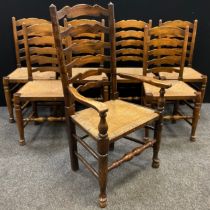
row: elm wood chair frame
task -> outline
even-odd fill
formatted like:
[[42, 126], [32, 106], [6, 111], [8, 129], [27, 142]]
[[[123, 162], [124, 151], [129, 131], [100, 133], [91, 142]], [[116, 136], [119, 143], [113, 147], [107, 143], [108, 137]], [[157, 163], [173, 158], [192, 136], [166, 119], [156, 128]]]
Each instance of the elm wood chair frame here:
[[[201, 73], [192, 67], [194, 50], [195, 46], [196, 36], [197, 30], [198, 20], [194, 20], [194, 22], [192, 22], [181, 20], [176, 20], [163, 22], [162, 20], [159, 20], [159, 26], [178, 27], [183, 29], [187, 26], [189, 26], [189, 31], [188, 48], [187, 52], [186, 57], [185, 67], [183, 73], [183, 81], [188, 83], [188, 84], [192, 85], [192, 87], [201, 92], [201, 103], [203, 103], [207, 82], [207, 75], [205, 75]], [[164, 79], [168, 79], [173, 78], [171, 79], [177, 78], [177, 74], [172, 74], [170, 75], [162, 73], [160, 76]]]
[[[33, 80], [33, 72], [48, 72], [60, 73], [57, 60], [56, 56], [57, 56], [55, 47], [54, 40], [51, 23], [47, 23], [43, 24], [35, 24], [28, 27], [24, 24], [23, 25], [24, 47], [25, 45], [26, 60], [28, 72], [28, 76], [30, 80], [17, 91], [14, 95], [14, 103], [17, 121], [17, 125], [19, 133], [19, 145], [25, 145], [24, 128], [29, 122], [60, 121], [64, 121], [65, 117], [61, 116], [59, 117], [55, 116], [39, 117], [37, 111], [37, 103], [41, 102], [41, 105], [51, 106], [55, 106], [56, 103], [63, 103], [64, 99], [62, 89], [62, 85], [60, 80]], [[32, 102], [32, 112], [26, 116], [28, 117], [23, 118], [23, 109], [21, 109], [21, 103], [26, 101]]]
[[[101, 41], [102, 44], [104, 42], [104, 33], [83, 33], [85, 34], [80, 34], [70, 39], [71, 43], [78, 43], [80, 42], [85, 44], [90, 40], [94, 40], [98, 42]], [[64, 27], [67, 27], [69, 23], [71, 26], [76, 26], [84, 24], [89, 24], [93, 25], [96, 24], [104, 26], [105, 22], [104, 18], [100, 21], [98, 21], [94, 19], [69, 19], [65, 18], [64, 21]], [[90, 49], [90, 47], [85, 48], [83, 47], [79, 48], [82, 50], [77, 50], [75, 55], [70, 53], [70, 59], [72, 60], [79, 57], [80, 54], [85, 55], [83, 54], [90, 55], [95, 55], [99, 53], [104, 56], [104, 52], [105, 48], [103, 45], [95, 50], [94, 49]], [[96, 98], [98, 100], [107, 101], [109, 98], [109, 93], [107, 85], [103, 85], [101, 89], [101, 93], [102, 97]], [[102, 74], [104, 75], [99, 75], [86, 78], [89, 81], [94, 81], [107, 80], [106, 74]], [[83, 73], [90, 68], [86, 67], [81, 67], [79, 68], [72, 68], [72, 71], [71, 76], [73, 76], [79, 73]], [[101, 68], [103, 68], [105, 63], [101, 62], [97, 64], [99, 64]], [[97, 69], [95, 65], [92, 69]], [[86, 81], [82, 81], [82, 83], [88, 82]]]
[[[159, 163], [158, 154], [161, 135], [162, 119], [162, 115], [164, 103], [164, 94], [165, 88], [171, 87], [168, 84], [142, 76], [139, 78], [132, 77], [137, 80], [144, 81], [161, 87], [159, 105], [157, 113], [153, 110], [115, 99], [117, 98], [116, 62], [115, 53], [114, 18], [114, 7], [112, 3], [109, 2], [108, 9], [96, 5], [92, 6], [83, 4], [72, 7], [67, 6], [58, 11], [54, 5], [50, 5], [50, 13], [53, 26], [54, 35], [58, 58], [59, 61], [65, 101], [66, 119], [69, 138], [69, 145], [72, 170], [76, 171], [79, 167], [78, 163], [78, 159], [89, 169], [98, 180], [100, 189], [99, 200], [100, 207], [105, 207], [107, 203], [106, 189], [107, 177], [108, 172], [119, 166], [124, 162], [131, 160], [135, 156], [139, 155], [144, 150], [149, 147], [153, 146], [154, 151], [153, 158], [153, 162], [152, 166], [155, 168], [159, 167]], [[67, 49], [63, 49], [62, 40], [72, 35], [72, 33], [76, 34], [76, 28], [79, 34], [86, 31], [102, 31], [105, 33], [109, 34], [110, 50], [110, 55], [108, 58], [110, 61], [110, 68], [99, 71], [93, 70], [78, 74], [71, 78], [69, 78], [67, 73], [73, 66], [79, 62], [83, 62], [81, 57], [80, 60], [74, 60], [69, 63], [66, 58], [66, 52], [73, 49], [74, 45], [70, 45]], [[101, 84], [90, 82], [79, 86], [76, 90], [72, 85], [75, 81], [84, 79], [89, 76], [97, 75], [107, 71], [111, 72], [110, 82], [111, 90], [111, 101], [105, 102], [104, 103], [92, 100], [80, 95], [78, 91], [83, 91]], [[116, 105], [116, 109], [118, 104], [124, 105], [126, 110], [132, 107], [133, 111], [136, 109], [143, 108], [146, 113], [146, 117], [150, 117], [143, 123], [136, 124], [135, 120], [132, 122], [118, 134], [110, 134], [110, 120], [117, 111], [110, 108]], [[90, 25], [77, 26], [77, 28], [70, 26], [64, 32], [60, 32], [59, 27], [59, 20], [68, 15], [73, 15], [76, 8], [78, 13], [87, 14], [92, 14], [96, 16], [105, 15], [109, 20], [108, 27], [102, 27]], [[108, 166], [108, 159], [109, 145], [123, 137], [137, 143], [143, 144], [143, 146], [137, 147], [123, 156], [123, 157]], [[148, 122], [155, 122], [154, 140], [148, 140], [146, 143], [127, 136], [128, 134], [145, 125]], [[81, 144], [85, 149], [93, 155], [98, 162], [98, 171], [91, 166], [77, 151], [77, 142]], [[88, 135], [97, 141], [97, 151], [91, 148], [84, 140]], [[74, 102], [76, 101], [90, 108], [88, 108], [80, 112], [75, 112]], [[82, 137], [77, 135], [75, 125], [77, 125], [88, 134]], [[85, 126], [86, 120], [90, 119], [91, 115], [91, 124]], [[118, 74], [125, 78], [133, 76], [131, 75]], [[129, 119], [128, 114], [121, 119], [124, 121]], [[85, 113], [90, 114], [82, 117], [81, 113]], [[86, 59], [89, 57], [85, 56], [82, 58]], [[111, 111], [112, 116], [108, 117]], [[119, 123], [117, 118], [115, 123]], [[95, 118], [97, 122], [93, 122]], [[121, 105], [117, 108], [120, 109]], [[107, 120], [106, 118], [108, 112]]]
[[[115, 35], [116, 39], [116, 46], [117, 50], [116, 51], [117, 69], [117, 73], [129, 73], [135, 75], [143, 75], [143, 56], [144, 48], [143, 50], [144, 44], [144, 28], [146, 24], [150, 29], [152, 26], [152, 19], [147, 22], [146, 22], [139, 20], [130, 19], [128, 20], [121, 20], [115, 23], [116, 33]], [[136, 80], [130, 80], [119, 77], [117, 78], [119, 83], [131, 85], [135, 83], [140, 83]], [[121, 99], [131, 101], [135, 100], [136, 101], [140, 101], [141, 97], [137, 96], [133, 97], [129, 96], [130, 97], [118, 97]], [[122, 67], [123, 65], [120, 68], [119, 63], [128, 63], [129, 65], [128, 67]], [[130, 66], [131, 62], [135, 62], [136, 66]], [[151, 74], [150, 75], [146, 75], [149, 76], [153, 77], [156, 75]]]
[[[12, 17], [13, 38], [14, 38], [15, 53], [16, 57], [17, 68], [8, 75], [4, 77], [3, 78], [3, 83], [4, 91], [9, 117], [9, 122], [14, 122], [13, 103], [12, 95], [24, 84], [28, 82], [28, 74], [26, 64], [25, 50], [23, 46], [24, 45], [23, 40], [23, 35], [22, 24], [24, 23], [28, 26], [35, 24], [42, 23], [48, 23], [50, 22], [44, 19], [34, 18], [25, 18], [17, 20], [16, 19], [15, 17]], [[36, 72], [34, 76], [35, 79], [53, 79], [56, 77], [51, 73], [42, 73]], [[26, 106], [26, 104], [22, 106]]]
[[[181, 112], [175, 107], [172, 115], [168, 115], [163, 117], [164, 120], [169, 120], [174, 121], [183, 119], [192, 126], [190, 139], [194, 142], [196, 138], [195, 133], [199, 117], [201, 101], [201, 94], [187, 84], [183, 82], [183, 70], [184, 68], [188, 42], [189, 27], [187, 26], [185, 30], [178, 28], [168, 27], [162, 26], [149, 29], [146, 26], [145, 35], [145, 40], [144, 67], [144, 72], [160, 73], [161, 72], [168, 72], [170, 73], [175, 72], [179, 73], [178, 80], [168, 80], [169, 83], [172, 83], [172, 87], [166, 90], [165, 96], [165, 100], [175, 102], [175, 106], [177, 106], [179, 101], [186, 100], [192, 100], [194, 103], [193, 111], [193, 115], [187, 115]], [[156, 93], [158, 93], [158, 89], [153, 86], [148, 85], [144, 84], [145, 97], [145, 101], [147, 105], [155, 104], [159, 97]], [[146, 131], [146, 137], [148, 134]]]

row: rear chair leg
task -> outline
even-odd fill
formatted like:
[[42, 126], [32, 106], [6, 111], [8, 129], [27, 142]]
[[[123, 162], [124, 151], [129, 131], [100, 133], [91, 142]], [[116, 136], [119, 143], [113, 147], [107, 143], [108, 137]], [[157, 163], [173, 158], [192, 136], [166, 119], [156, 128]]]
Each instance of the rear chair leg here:
[[14, 95], [14, 103], [16, 115], [17, 126], [19, 131], [19, 137], [20, 135], [19, 143], [21, 146], [25, 145], [24, 130], [24, 126], [22, 113], [20, 99], [20, 94], [16, 93]]
[[[179, 107], [179, 101], [175, 101], [173, 109], [173, 115], [176, 115]], [[175, 119], [174, 119], [172, 119], [172, 123], [174, 123], [175, 125], [176, 121]]]
[[195, 104], [193, 112], [192, 127], [190, 140], [194, 142], [196, 139], [195, 133], [196, 131], [197, 125], [200, 115], [201, 99], [201, 94], [202, 93], [198, 92], [196, 94]]
[[10, 123], [14, 123], [15, 122], [14, 118], [13, 107], [12, 99], [9, 87], [9, 77], [4, 77], [3, 79], [3, 83], [5, 98], [8, 111], [9, 115], [9, 121]]

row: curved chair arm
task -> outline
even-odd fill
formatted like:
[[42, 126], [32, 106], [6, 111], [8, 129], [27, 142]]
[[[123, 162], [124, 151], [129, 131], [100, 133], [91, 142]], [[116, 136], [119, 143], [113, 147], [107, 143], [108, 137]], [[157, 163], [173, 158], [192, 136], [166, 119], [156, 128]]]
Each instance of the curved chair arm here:
[[85, 106], [90, 107], [96, 110], [99, 114], [107, 112], [108, 110], [107, 106], [103, 103], [101, 102], [95, 101], [89, 98], [87, 98], [78, 93], [78, 91], [73, 87], [69, 87], [69, 91], [71, 95], [75, 98], [75, 100], [81, 103], [82, 104], [87, 105]]
[[165, 82], [160, 81], [160, 80], [145, 76], [137, 75], [122, 73], [117, 73], [117, 75], [123, 78], [127, 79], [131, 79], [136, 80], [142, 82], [143, 82], [156, 86], [160, 88], [162, 88], [166, 89], [171, 87], [172, 85]]

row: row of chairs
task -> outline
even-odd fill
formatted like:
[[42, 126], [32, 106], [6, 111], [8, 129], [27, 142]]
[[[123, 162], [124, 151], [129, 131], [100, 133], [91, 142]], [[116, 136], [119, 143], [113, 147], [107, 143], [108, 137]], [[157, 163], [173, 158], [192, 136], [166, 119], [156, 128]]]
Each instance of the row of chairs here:
[[[158, 155], [161, 137], [162, 124], [163, 120], [175, 121], [183, 119], [192, 126], [190, 140], [195, 141], [195, 134], [201, 106], [203, 100], [207, 78], [191, 67], [197, 27], [197, 22], [178, 21], [160, 22], [160, 26], [152, 27], [151, 21], [147, 23], [136, 20], [124, 20], [115, 23], [114, 12], [114, 6], [111, 2], [106, 9], [97, 5], [92, 6], [83, 4], [71, 7], [67, 6], [58, 11], [54, 5], [50, 6], [51, 23], [46, 20], [33, 18], [17, 20], [13, 19], [13, 29], [18, 69], [13, 72], [3, 79], [5, 95], [10, 116], [10, 121], [14, 121], [13, 112], [13, 99], [16, 113], [17, 125], [20, 137], [19, 141], [20, 145], [25, 145], [24, 128], [31, 121], [37, 122], [66, 120], [68, 129], [71, 164], [73, 170], [78, 170], [78, 159], [98, 178], [100, 188], [99, 203], [101, 207], [106, 207], [106, 185], [108, 172], [143, 152], [147, 148], [153, 147], [153, 161], [152, 166], [155, 168], [159, 167], [159, 160]], [[142, 94], [142, 106], [126, 102], [119, 99], [117, 83], [133, 83], [142, 84], [143, 89]], [[108, 166], [108, 152], [114, 149], [114, 142], [122, 138], [135, 142], [142, 145], [135, 148]], [[37, 110], [39, 106], [65, 107], [65, 116], [54, 116], [40, 117]], [[94, 169], [78, 152], [77, 143], [89, 151], [98, 162], [98, 170]], [[104, 103], [82, 96], [79, 92], [86, 91], [91, 88], [100, 88], [103, 96], [98, 99], [104, 101]], [[140, 128], [145, 128], [145, 135], [143, 140], [132, 138], [129, 134]], [[165, 100], [174, 104], [173, 114], [164, 115]], [[180, 108], [180, 101], [185, 104], [193, 110], [192, 115], [181, 113]], [[97, 151], [90, 147], [84, 140], [89, 136], [96, 140]], [[117, 64], [132, 61], [137, 62], [137, 66], [120, 68]], [[75, 102], [81, 103], [89, 108], [76, 112]], [[88, 134], [83, 136], [77, 135], [75, 125], [81, 128]], [[33, 110], [24, 118], [23, 110], [28, 107]], [[193, 88], [191, 83], [201, 83], [201, 87]], [[150, 139], [149, 130], [154, 131], [154, 137]], [[85, 15], [93, 19], [82, 19]], [[22, 67], [22, 62], [26, 62], [26, 67]], [[14, 98], [10, 95], [15, 91]], [[28, 106], [31, 101], [32, 106]]]
[[[146, 24], [150, 29], [152, 26], [152, 21], [145, 22], [138, 20], [122, 20], [115, 23], [116, 33], [115, 35], [116, 41], [117, 72], [122, 73], [128, 72], [137, 75], [145, 75], [146, 72], [143, 73], [143, 45], [142, 41], [144, 36], [144, 28]], [[3, 78], [4, 91], [9, 115], [9, 121], [14, 122], [12, 95], [20, 86], [30, 80], [51, 79], [55, 79], [55, 74], [52, 72], [34, 72], [33, 74], [27, 69], [25, 51], [23, 39], [22, 28], [23, 22], [27, 26], [38, 24], [51, 24], [48, 20], [33, 18], [25, 18], [18, 20], [14, 17], [12, 19], [13, 33], [16, 56], [17, 68], [8, 75]], [[196, 70], [192, 67], [193, 55], [197, 29], [197, 19], [193, 23], [186, 21], [176, 20], [163, 22], [160, 20], [158, 25], [173, 27], [178, 27], [183, 29], [187, 26], [189, 26], [189, 30], [188, 47], [185, 62], [185, 67], [183, 71], [183, 81], [189, 84], [198, 84], [198, 87], [192, 86], [201, 92], [201, 100], [203, 103], [207, 81], [207, 76]], [[74, 26], [80, 24], [100, 24], [100, 21], [83, 19], [71, 20], [64, 19], [64, 27], [67, 24], [71, 24]], [[163, 79], [178, 79], [178, 72], [160, 72], [159, 76]], [[90, 40], [90, 38], [103, 41], [104, 39], [104, 33], [98, 34], [86, 33], [85, 38]], [[125, 80], [118, 77], [118, 83], [123, 83], [130, 84], [137, 82], [133, 80]], [[103, 91], [103, 97], [106, 101], [108, 97], [108, 93], [105, 88]], [[73, 74], [77, 73], [86, 69], [76, 68], [78, 69], [73, 69]], [[84, 38], [84, 36], [79, 36], [73, 41], [79, 41], [80, 38]], [[104, 54], [104, 48], [101, 46], [101, 54]], [[102, 79], [101, 77], [91, 78], [92, 79]], [[101, 25], [103, 25], [104, 19], [101, 20]], [[135, 98], [139, 99], [139, 95]], [[126, 66], [130, 69], [124, 67]], [[124, 99], [129, 99], [129, 97]], [[103, 63], [101, 63], [102, 67]]]

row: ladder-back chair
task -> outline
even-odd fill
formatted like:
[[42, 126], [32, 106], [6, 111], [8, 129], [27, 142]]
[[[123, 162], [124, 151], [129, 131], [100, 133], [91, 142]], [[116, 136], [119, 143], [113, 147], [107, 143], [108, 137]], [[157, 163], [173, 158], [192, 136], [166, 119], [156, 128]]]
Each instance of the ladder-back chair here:
[[[198, 21], [199, 20], [194, 20], [194, 22], [192, 22], [181, 20], [176, 20], [163, 22], [161, 19], [159, 22], [159, 26], [176, 27], [184, 29], [187, 26], [189, 26], [189, 32], [188, 45], [185, 63], [185, 66], [183, 72], [183, 81], [188, 83], [192, 85], [192, 87], [201, 92], [201, 103], [202, 103], [204, 99], [207, 82], [207, 75], [205, 75], [192, 67], [194, 50], [195, 46]], [[177, 79], [179, 75], [175, 72], [172, 74], [168, 74], [167, 72], [163, 72], [159, 75], [164, 79]]]
[[36, 106], [34, 106], [31, 114], [24, 118], [23, 115], [23, 108], [21, 108], [21, 103], [28, 101], [33, 103], [31, 104], [37, 104], [38, 102], [47, 103], [53, 105], [56, 103], [60, 103], [64, 100], [63, 94], [61, 80], [34, 80], [34, 76], [33, 76], [35, 72], [51, 72], [55, 74], [60, 72], [57, 59], [56, 50], [54, 43], [54, 39], [52, 33], [52, 23], [46, 23], [42, 24], [36, 24], [28, 27], [23, 23], [23, 30], [24, 42], [26, 54], [26, 60], [28, 72], [29, 81], [18, 90], [14, 95], [14, 103], [16, 114], [17, 121], [17, 125], [19, 132], [19, 141], [20, 145], [25, 145], [24, 128], [28, 123], [32, 121], [36, 122], [51, 121], [56, 121], [65, 120], [63, 116], [58, 117], [50, 116], [44, 117], [39, 117], [37, 114]]
[[[9, 121], [14, 123], [13, 102], [12, 97], [15, 92], [24, 84], [28, 82], [28, 73], [26, 65], [26, 58], [24, 45], [23, 34], [22, 24], [24, 23], [27, 27], [34, 24], [49, 23], [49, 21], [44, 19], [34, 18], [25, 18], [17, 20], [16, 19], [15, 17], [12, 17], [12, 21], [13, 35], [15, 51], [17, 68], [7, 75], [8, 76], [3, 77], [4, 94], [5, 94], [6, 103], [9, 115]], [[55, 73], [51, 72], [35, 72], [33, 76], [35, 80], [46, 79], [55, 79]]]
[[[108, 8], [104, 8], [98, 5], [91, 6], [84, 4], [80, 4], [72, 7], [66, 6], [58, 11], [55, 5], [50, 5], [50, 12], [60, 69], [65, 101], [66, 119], [68, 129], [71, 164], [72, 170], [76, 171], [79, 167], [78, 163], [78, 159], [87, 167], [98, 180], [100, 189], [99, 200], [100, 207], [105, 207], [107, 203], [106, 188], [108, 172], [125, 162], [130, 160], [135, 156], [139, 155], [144, 150], [152, 146], [154, 150], [153, 157], [153, 167], [157, 168], [159, 164], [158, 154], [161, 135], [161, 116], [163, 109], [164, 97], [164, 88], [171, 87], [165, 83], [148, 78], [142, 76], [139, 81], [143, 80], [161, 87], [161, 99], [158, 113], [151, 109], [125, 102], [117, 99], [116, 63], [115, 52], [114, 4], [109, 3]], [[104, 32], [106, 39], [103, 45], [109, 45], [108, 51], [106, 55], [98, 55], [94, 57], [90, 56], [83, 56], [70, 62], [67, 59], [69, 51], [74, 51], [80, 44], [73, 44], [65, 48], [63, 47], [62, 42], [73, 35], [87, 32]], [[103, 81], [91, 82], [80, 85], [77, 89], [73, 87], [74, 82], [78, 80], [82, 80], [89, 76], [101, 74], [102, 72], [107, 73], [110, 80], [109, 84], [111, 91], [110, 95], [112, 100], [103, 103], [85, 97], [78, 93], [90, 88], [101, 85]], [[142, 144], [126, 154], [121, 158], [108, 166], [108, 159], [109, 145], [123, 137], [141, 144]], [[75, 27], [69, 25], [64, 32], [59, 30], [59, 22], [65, 17], [74, 18], [75, 14], [85, 15], [102, 16], [105, 20], [105, 26], [85, 24]], [[96, 58], [102, 60], [107, 60], [109, 67], [103, 68], [99, 70], [92, 70], [77, 74], [73, 77], [68, 77], [68, 72], [80, 63], [85, 63], [86, 61], [93, 62]], [[143, 128], [148, 122], [155, 122], [155, 132], [154, 139], [151, 139], [146, 142], [127, 137], [127, 135], [139, 128]], [[87, 151], [91, 153], [98, 162], [98, 170], [93, 168], [78, 151], [77, 147], [77, 143], [84, 147]], [[97, 151], [91, 148], [89, 144], [84, 141], [87, 136], [95, 140], [97, 147]], [[89, 108], [79, 111], [75, 111], [75, 101], [79, 102]], [[89, 42], [81, 47], [98, 48], [97, 42]], [[80, 127], [88, 135], [80, 136], [76, 131], [76, 126]]]
[[[172, 115], [163, 116], [165, 120], [170, 120], [174, 121], [183, 119], [187, 122], [192, 126], [191, 133], [190, 137], [191, 141], [195, 141], [195, 132], [199, 116], [201, 97], [200, 92], [198, 92], [183, 81], [183, 72], [185, 63], [185, 59], [187, 50], [189, 27], [187, 26], [185, 30], [180, 28], [168, 27], [162, 27], [155, 27], [150, 29], [146, 28], [145, 33], [145, 46], [144, 69], [145, 75], [148, 71], [157, 74], [157, 73], [166, 72], [169, 74], [175, 72], [178, 74], [178, 78], [173, 80], [164, 80], [172, 84], [172, 87], [166, 90], [165, 97], [166, 101], [175, 102], [175, 106], [179, 106], [176, 102], [189, 100], [193, 100], [194, 104], [193, 109], [193, 114], [191, 115], [183, 113], [177, 108], [175, 107]], [[159, 88], [156, 87], [149, 84], [144, 83], [145, 100], [145, 104], [150, 105], [155, 104], [159, 97]]]

